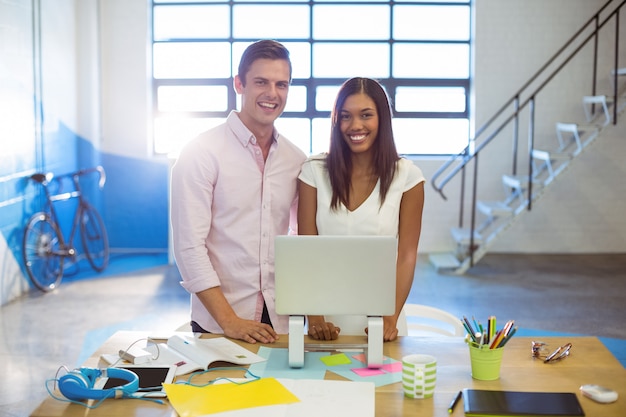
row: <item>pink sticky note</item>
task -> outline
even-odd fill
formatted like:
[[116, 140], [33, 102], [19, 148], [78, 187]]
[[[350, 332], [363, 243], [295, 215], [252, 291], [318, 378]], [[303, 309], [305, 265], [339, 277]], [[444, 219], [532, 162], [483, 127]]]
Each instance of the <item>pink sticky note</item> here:
[[402, 370], [402, 362], [398, 361], [396, 362], [391, 363], [387, 364], [384, 364], [381, 369], [382, 369], [387, 372], [392, 373], [401, 372]]
[[353, 358], [363, 363], [367, 363], [366, 362], [365, 354], [361, 353], [362, 354], [357, 354], [353, 355]]
[[367, 377], [371, 376], [382, 375], [386, 373], [380, 369], [368, 368], [353, 368], [352, 371], [356, 373], [358, 375], [362, 377]]

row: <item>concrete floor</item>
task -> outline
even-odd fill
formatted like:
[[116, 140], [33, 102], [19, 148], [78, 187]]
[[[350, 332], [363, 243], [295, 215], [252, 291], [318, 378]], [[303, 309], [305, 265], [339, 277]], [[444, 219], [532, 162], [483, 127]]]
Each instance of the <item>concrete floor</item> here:
[[[5, 378], [0, 378], [0, 416], [27, 416], [46, 397], [45, 380], [54, 377], [60, 366], [77, 367], [107, 338], [117, 330], [150, 330], [156, 332], [169, 332], [188, 320], [188, 296], [178, 283], [180, 279], [177, 269], [172, 266], [159, 266], [137, 272], [77, 281], [64, 281], [55, 292], [44, 294], [36, 291], [0, 308], [0, 360], [3, 365]], [[626, 339], [626, 309], [624, 305], [626, 293], [626, 254], [613, 255], [488, 255], [464, 276], [448, 275], [436, 272], [423, 256], [416, 269], [416, 277], [409, 301], [443, 308], [460, 317], [466, 315], [485, 320], [491, 314], [503, 320], [514, 319], [521, 328], [542, 331], [563, 332]]]

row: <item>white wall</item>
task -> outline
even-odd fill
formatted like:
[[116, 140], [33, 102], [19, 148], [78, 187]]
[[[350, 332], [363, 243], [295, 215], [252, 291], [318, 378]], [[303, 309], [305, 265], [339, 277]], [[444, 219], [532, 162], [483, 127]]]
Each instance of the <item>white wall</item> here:
[[76, 82], [77, 76], [77, 63], [80, 58], [76, 48], [76, 27], [75, 0], [60, 0], [53, 2], [41, 1], [41, 37], [43, 90], [41, 99], [44, 104], [44, 131], [53, 132], [58, 131], [58, 125], [61, 121], [68, 126], [71, 130], [75, 130], [77, 125], [77, 96], [78, 86]]
[[78, 85], [77, 100], [78, 105], [76, 110], [77, 120], [75, 130], [78, 135], [90, 141], [96, 149], [100, 148], [101, 134], [101, 96], [100, 92], [101, 86], [100, 61], [100, 41], [99, 0], [81, 0], [76, 2], [76, 33], [80, 35], [76, 39], [76, 47], [79, 58], [76, 64], [76, 84]]
[[[591, 146], [585, 150], [539, 201], [535, 205], [531, 212], [520, 218], [494, 246], [493, 252], [560, 253], [622, 253], [626, 251], [626, 165], [624, 161], [626, 157], [626, 119], [619, 126], [606, 128]], [[621, 114], [622, 119], [626, 117], [626, 113]]]
[[144, 159], [153, 154], [150, 130], [150, 74], [148, 65], [150, 58], [149, 28], [148, 23], [149, 13], [148, 0], [99, 0], [101, 62], [102, 136], [101, 149], [105, 152]]

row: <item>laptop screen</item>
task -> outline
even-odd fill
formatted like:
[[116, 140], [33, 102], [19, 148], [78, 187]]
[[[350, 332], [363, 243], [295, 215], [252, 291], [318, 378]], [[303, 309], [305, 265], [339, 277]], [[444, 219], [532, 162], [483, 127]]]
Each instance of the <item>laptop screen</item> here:
[[388, 236], [292, 236], [277, 236], [275, 240], [275, 265], [276, 309], [278, 314], [299, 315], [360, 314], [373, 316], [392, 315], [395, 311], [395, 303], [397, 238]]

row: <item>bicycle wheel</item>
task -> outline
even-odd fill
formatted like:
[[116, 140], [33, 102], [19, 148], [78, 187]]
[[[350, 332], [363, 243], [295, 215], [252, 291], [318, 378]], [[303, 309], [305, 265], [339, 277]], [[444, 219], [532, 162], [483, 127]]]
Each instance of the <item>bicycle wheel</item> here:
[[22, 251], [24, 263], [29, 277], [33, 284], [42, 291], [47, 292], [51, 291], [57, 287], [62, 281], [64, 257], [60, 255], [62, 240], [58, 227], [50, 218], [46, 213], [41, 212], [33, 215], [26, 226], [23, 240]]
[[80, 233], [84, 251], [89, 262], [93, 269], [99, 272], [103, 271], [107, 267], [109, 258], [109, 251], [108, 238], [102, 218], [94, 207], [87, 203], [82, 203], [80, 210]]

